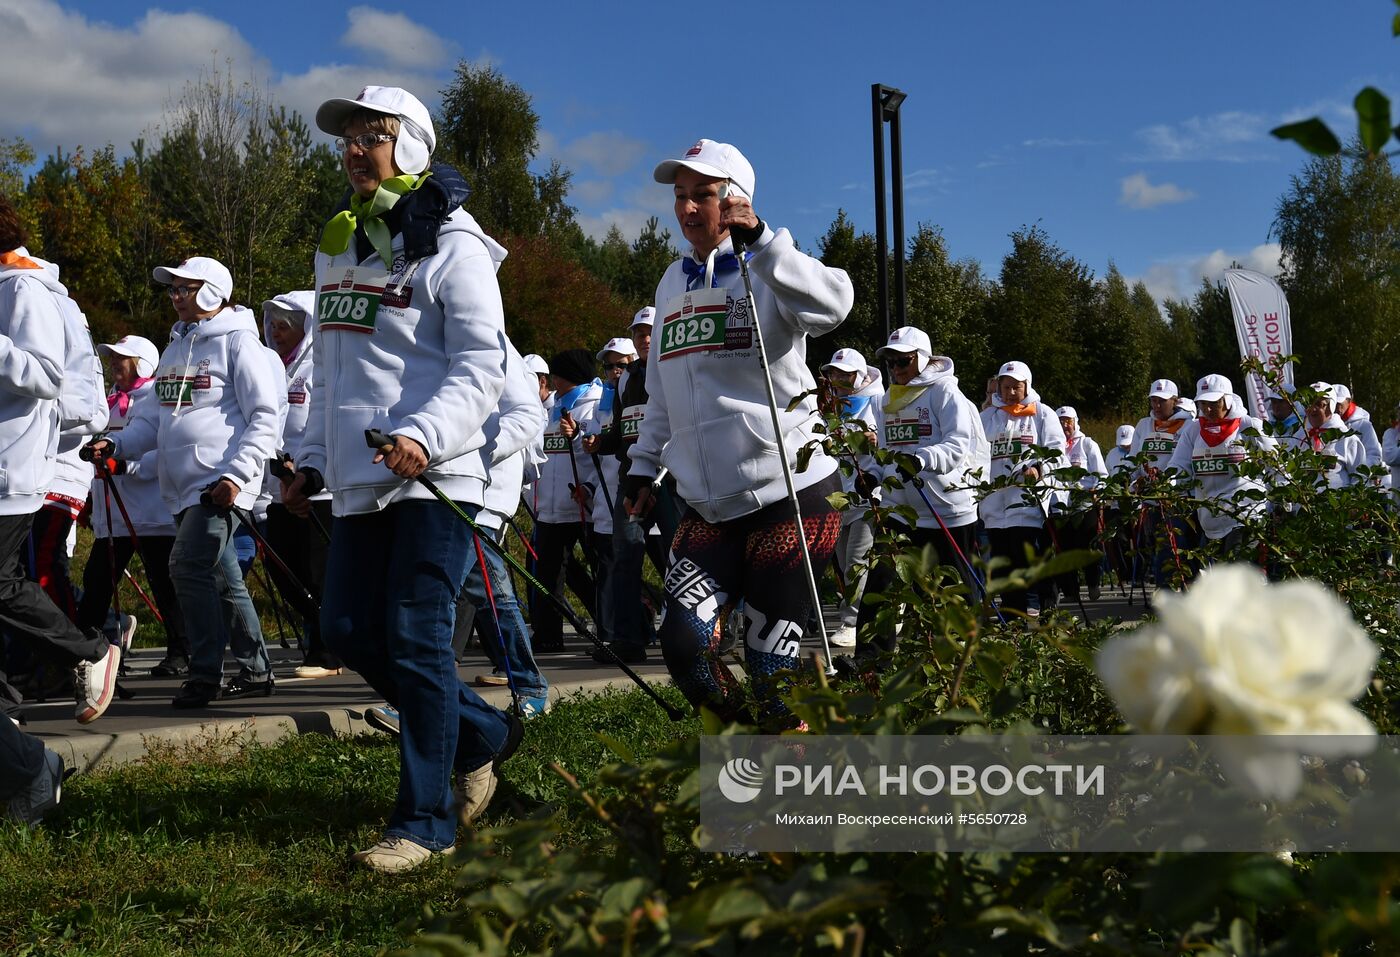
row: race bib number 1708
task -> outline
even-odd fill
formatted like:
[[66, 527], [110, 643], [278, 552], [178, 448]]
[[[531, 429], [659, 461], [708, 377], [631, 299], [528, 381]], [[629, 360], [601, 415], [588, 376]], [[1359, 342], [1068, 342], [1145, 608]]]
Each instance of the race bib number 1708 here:
[[332, 273], [329, 281], [318, 289], [317, 316], [322, 331], [349, 331], [367, 333], [374, 332], [379, 303], [383, 295], [388, 276], [384, 271], [363, 267], [348, 267], [336, 273]]

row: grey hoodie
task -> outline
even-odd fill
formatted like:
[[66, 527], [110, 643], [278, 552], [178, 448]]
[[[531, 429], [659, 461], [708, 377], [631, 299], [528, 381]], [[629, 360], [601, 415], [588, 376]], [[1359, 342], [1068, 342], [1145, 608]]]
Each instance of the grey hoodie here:
[[59, 399], [64, 381], [65, 325], [58, 297], [66, 296], [66, 289], [21, 247], [0, 256], [0, 515], [28, 515], [41, 507], [54, 472], [54, 459], [59, 433]]

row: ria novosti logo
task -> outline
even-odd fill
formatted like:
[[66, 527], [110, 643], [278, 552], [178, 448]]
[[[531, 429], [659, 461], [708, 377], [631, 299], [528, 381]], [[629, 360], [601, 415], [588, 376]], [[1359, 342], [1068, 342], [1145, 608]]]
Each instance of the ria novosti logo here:
[[748, 758], [738, 757], [730, 760], [723, 764], [718, 774], [718, 785], [723, 796], [733, 803], [749, 803], [761, 794], [764, 780], [764, 773], [762, 767]]

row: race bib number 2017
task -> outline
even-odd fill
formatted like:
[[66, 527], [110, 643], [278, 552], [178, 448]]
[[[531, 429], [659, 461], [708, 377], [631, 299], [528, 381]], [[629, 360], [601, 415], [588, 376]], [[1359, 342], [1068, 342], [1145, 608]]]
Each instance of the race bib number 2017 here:
[[720, 288], [688, 292], [674, 298], [668, 305], [667, 315], [663, 319], [659, 356], [662, 361], [693, 352], [724, 349], [728, 299], [727, 290]]
[[348, 267], [338, 273], [332, 273], [331, 280], [318, 289], [317, 316], [322, 331], [349, 331], [373, 334], [380, 300], [383, 295], [388, 276], [386, 272], [365, 267]]

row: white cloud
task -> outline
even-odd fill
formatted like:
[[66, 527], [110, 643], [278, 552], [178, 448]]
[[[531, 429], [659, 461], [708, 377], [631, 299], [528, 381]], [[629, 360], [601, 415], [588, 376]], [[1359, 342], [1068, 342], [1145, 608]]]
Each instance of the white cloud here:
[[[314, 129], [314, 114], [321, 102], [334, 97], [354, 97], [366, 84], [399, 86], [415, 93], [431, 111], [439, 105], [437, 93], [441, 81], [428, 75], [400, 69], [350, 64], [313, 65], [304, 73], [283, 75], [269, 85], [268, 93], [278, 104], [299, 112]], [[326, 135], [314, 132], [316, 136]]]
[[1130, 284], [1141, 279], [1159, 304], [1168, 299], [1188, 302], [1200, 287], [1203, 277], [1213, 282], [1223, 278], [1224, 273], [1233, 263], [1276, 277], [1280, 269], [1281, 247], [1278, 243], [1265, 243], [1243, 251], [1231, 251], [1217, 249], [1207, 253], [1181, 256], [1155, 262], [1140, 276], [1128, 278]]
[[1077, 138], [1066, 138], [1045, 137], [1024, 140], [1021, 145], [1026, 148], [1037, 149], [1050, 149], [1067, 148], [1100, 145], [1097, 141]]
[[165, 110], [177, 100], [186, 82], [231, 62], [239, 72], [266, 72], [266, 64], [232, 25], [198, 13], [174, 14], [152, 9], [129, 28], [119, 28], [68, 12], [51, 0], [3, 1], [5, 27], [0, 32], [0, 119], [0, 136], [25, 135], [42, 155], [57, 145], [99, 147], [110, 142], [121, 148], [159, 122]]
[[1120, 204], [1133, 209], [1149, 209], [1157, 206], [1185, 202], [1195, 197], [1195, 193], [1171, 183], [1151, 184], [1144, 172], [1139, 172], [1126, 177], [1121, 181]]
[[586, 180], [572, 183], [570, 193], [570, 199], [588, 207], [598, 206], [606, 202], [611, 198], [614, 191], [614, 184], [609, 180]]
[[435, 32], [411, 20], [402, 13], [386, 13], [369, 6], [355, 6], [348, 11], [349, 27], [340, 40], [344, 45], [361, 50], [378, 62], [400, 67], [416, 66], [431, 68], [441, 65], [450, 57], [453, 48]]
[[1210, 160], [1244, 162], [1270, 158], [1257, 147], [1265, 140], [1268, 129], [1276, 125], [1263, 115], [1241, 111], [1227, 111], [1203, 117], [1193, 117], [1176, 124], [1157, 124], [1138, 130], [1136, 136], [1146, 145], [1147, 151], [1137, 159], [1155, 161]]
[[603, 176], [615, 176], [628, 171], [645, 155], [649, 148], [647, 143], [616, 131], [597, 131], [560, 145], [557, 138], [551, 137], [552, 155], [556, 155], [565, 165], [572, 169], [588, 168]]
[[581, 212], [575, 217], [585, 234], [599, 241], [605, 238], [610, 228], [616, 225], [629, 243], [637, 238], [644, 226], [654, 213], [650, 211], [634, 208], [611, 208], [595, 214]]

